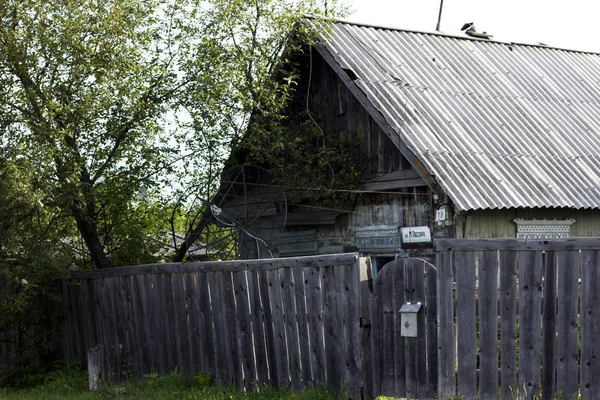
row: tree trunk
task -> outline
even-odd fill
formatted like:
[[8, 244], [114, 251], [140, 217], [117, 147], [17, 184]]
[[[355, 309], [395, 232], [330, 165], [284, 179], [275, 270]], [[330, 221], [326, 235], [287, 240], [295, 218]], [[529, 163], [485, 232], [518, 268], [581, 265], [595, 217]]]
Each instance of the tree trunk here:
[[74, 208], [74, 217], [76, 221], [78, 229], [81, 235], [82, 236], [90, 254], [94, 267], [99, 269], [111, 267], [111, 266], [104, 252], [104, 247], [101, 242], [98, 234], [96, 222], [94, 218], [87, 215], [76, 205]]

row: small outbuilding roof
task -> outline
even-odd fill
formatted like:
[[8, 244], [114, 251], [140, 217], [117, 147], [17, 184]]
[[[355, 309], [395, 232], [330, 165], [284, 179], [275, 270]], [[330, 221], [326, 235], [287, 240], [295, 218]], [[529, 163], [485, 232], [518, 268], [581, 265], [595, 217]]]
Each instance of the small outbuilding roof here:
[[336, 21], [331, 32], [318, 48], [329, 62], [337, 64], [337, 71], [346, 73], [345, 81], [361, 93], [363, 106], [378, 114], [392, 140], [406, 147], [460, 210], [523, 207], [555, 207], [600, 208], [600, 54], [572, 51], [542, 46], [508, 43], [432, 33], [415, 32]]

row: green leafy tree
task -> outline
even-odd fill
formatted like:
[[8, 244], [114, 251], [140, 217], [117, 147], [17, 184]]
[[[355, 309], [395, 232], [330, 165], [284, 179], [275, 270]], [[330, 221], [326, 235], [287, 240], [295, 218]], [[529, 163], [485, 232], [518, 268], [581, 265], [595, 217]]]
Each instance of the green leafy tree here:
[[[36, 179], [44, 184], [45, 207], [62, 216], [68, 215], [84, 243], [93, 266], [102, 268], [143, 259], [151, 250], [145, 245], [137, 245], [138, 255], [124, 255], [124, 248], [140, 242], [145, 227], [134, 214], [139, 212], [139, 194], [147, 190], [168, 193], [185, 204], [190, 194], [210, 198], [215, 192], [220, 170], [230, 147], [245, 131], [249, 115], [256, 110], [276, 115], [287, 97], [293, 79], [273, 80], [275, 67], [281, 59], [293, 25], [304, 13], [318, 11], [312, 1], [238, 0], [181, 1], [137, 0], [78, 1], [4, 0], [0, 5], [0, 146], [8, 148], [26, 161]], [[176, 259], [182, 259], [188, 247], [201, 233], [203, 217], [196, 215], [189, 219], [186, 240], [177, 253]]]

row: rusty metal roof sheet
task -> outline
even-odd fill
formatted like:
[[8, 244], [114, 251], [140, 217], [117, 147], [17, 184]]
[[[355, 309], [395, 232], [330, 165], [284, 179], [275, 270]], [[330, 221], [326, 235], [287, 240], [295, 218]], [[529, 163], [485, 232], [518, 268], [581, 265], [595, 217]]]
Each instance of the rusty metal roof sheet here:
[[324, 42], [324, 47], [342, 68], [352, 70], [356, 76], [354, 83], [366, 96], [371, 105], [382, 114], [386, 122], [421, 162], [460, 210], [495, 208], [528, 207], [555, 207], [600, 208], [600, 55], [539, 46], [505, 43], [429, 33], [414, 32], [368, 26], [336, 21], [330, 38]]

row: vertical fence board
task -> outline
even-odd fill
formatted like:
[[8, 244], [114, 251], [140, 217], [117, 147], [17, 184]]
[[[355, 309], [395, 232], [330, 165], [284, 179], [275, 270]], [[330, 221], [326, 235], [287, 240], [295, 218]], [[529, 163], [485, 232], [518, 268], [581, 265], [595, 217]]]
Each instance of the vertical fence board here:
[[517, 362], [516, 353], [517, 335], [516, 326], [517, 304], [517, 253], [513, 251], [500, 251], [500, 308], [501, 330], [501, 393], [503, 399], [509, 399], [516, 395], [517, 391]]
[[[405, 396], [411, 398], [418, 398], [418, 387], [417, 383], [418, 377], [418, 338], [408, 337], [404, 337], [404, 350], [405, 390]], [[416, 293], [418, 285], [417, 273], [414, 263], [409, 263], [404, 260], [398, 260], [399, 262], [397, 273], [404, 273], [404, 285], [400, 287], [404, 293], [403, 303], [409, 302], [413, 303], [417, 303]], [[397, 328], [393, 334], [400, 336], [401, 322], [400, 316], [398, 312], [399, 308], [394, 310], [398, 318], [396, 318], [397, 324]], [[417, 328], [421, 326], [418, 323]]]
[[519, 384], [520, 396], [525, 399], [532, 399], [539, 394], [541, 335], [542, 267], [542, 252], [522, 251], [519, 254], [519, 292], [520, 296], [519, 307], [519, 342], [520, 346], [519, 355]]
[[578, 304], [579, 252], [573, 251], [560, 251], [558, 255], [557, 287], [558, 305], [557, 328], [557, 381], [556, 392], [562, 394], [564, 400], [576, 400], [578, 395]]
[[394, 368], [396, 359], [401, 360], [396, 350], [395, 345], [396, 330], [394, 318], [395, 314], [394, 288], [397, 281], [395, 278], [395, 273], [397, 269], [397, 261], [387, 263], [377, 276], [376, 294], [375, 297], [381, 298], [381, 307], [377, 312], [382, 313], [382, 322], [380, 334], [380, 338], [382, 347], [380, 351], [381, 363], [381, 395], [393, 397], [397, 393], [396, 382], [396, 368]]
[[306, 282], [304, 276], [303, 269], [293, 269], [294, 290], [297, 318], [298, 334], [300, 357], [300, 361], [302, 366], [301, 375], [303, 390], [313, 386], [310, 356], [310, 347], [308, 327], [308, 311], [306, 307], [306, 294], [305, 290]]
[[343, 266], [346, 270], [344, 290], [346, 294], [347, 311], [345, 315], [347, 319], [346, 333], [347, 331], [346, 342], [346, 366], [345, 377], [350, 395], [356, 398], [360, 398], [360, 375], [362, 368], [360, 356], [360, 323], [359, 319], [360, 313], [360, 273], [359, 275], [360, 262], [357, 258], [354, 264], [350, 266]]
[[433, 398], [436, 396], [438, 387], [438, 338], [437, 334], [438, 330], [437, 315], [437, 271], [433, 263], [425, 262], [425, 287], [426, 291], [425, 310], [425, 326], [427, 341], [426, 345], [427, 359], [427, 391], [424, 396], [427, 398]]
[[196, 273], [196, 284], [200, 294], [198, 298], [199, 302], [198, 305], [199, 313], [198, 326], [200, 337], [200, 346], [202, 357], [202, 372], [210, 376], [215, 380], [219, 380], [219, 370], [217, 362], [217, 350], [215, 337], [214, 320], [215, 319], [213, 306], [210, 299], [217, 294], [211, 292], [211, 286], [208, 281], [215, 276], [209, 277], [209, 273]]
[[274, 341], [274, 352], [273, 357], [274, 363], [271, 367], [271, 371], [276, 370], [275, 377], [275, 387], [280, 388], [286, 386], [290, 383], [289, 372], [289, 358], [286, 341], [286, 329], [284, 319], [282, 304], [282, 287], [281, 279], [279, 275], [279, 270], [269, 270], [266, 275], [268, 280], [270, 307], [272, 315], [272, 326]]
[[256, 368], [254, 360], [254, 347], [252, 341], [252, 326], [250, 312], [250, 304], [248, 292], [248, 287], [246, 277], [246, 271], [238, 271], [233, 273], [233, 280], [236, 304], [236, 309], [238, 324], [239, 347], [238, 362], [242, 368], [243, 376], [243, 386], [248, 390], [254, 390], [256, 381]]
[[259, 284], [259, 275], [257, 271], [248, 271], [247, 275], [251, 314], [251, 322], [254, 347], [254, 354], [256, 361], [256, 368], [257, 384], [263, 385], [269, 383], [269, 373], [267, 359], [268, 350], [265, 339], [265, 323], [264, 298], [261, 297], [261, 290]]
[[581, 256], [581, 327], [582, 331], [581, 336], [581, 376], [580, 387], [582, 400], [593, 399], [598, 399], [600, 396], [600, 381], [597, 376], [600, 376], [600, 270], [600, 251], [582, 251]]
[[298, 339], [298, 321], [296, 308], [295, 289], [295, 283], [291, 268], [284, 268], [280, 270], [284, 321], [286, 328], [286, 338], [289, 357], [289, 368], [291, 384], [292, 389], [296, 391], [302, 390], [302, 376], [300, 356], [300, 351]]
[[437, 274], [437, 299], [438, 321], [439, 330], [438, 345], [439, 356], [438, 359], [438, 383], [439, 396], [444, 399], [456, 396], [455, 357], [455, 340], [453, 294], [453, 253], [448, 251], [441, 251], [436, 254]]
[[[427, 377], [425, 361], [426, 359], [426, 338], [424, 330], [425, 326], [425, 310], [421, 309], [417, 315], [417, 326], [419, 330], [418, 337], [414, 338], [405, 338], [406, 354], [406, 358], [410, 365], [406, 369], [407, 382], [407, 397], [413, 397], [424, 398], [427, 391]], [[417, 303], [419, 302], [423, 305], [425, 300], [424, 279], [424, 262], [414, 259], [405, 259], [403, 263], [404, 265], [404, 272], [407, 276], [405, 290], [405, 302]], [[412, 371], [414, 374], [413, 394], [409, 392], [409, 375], [408, 371]], [[408, 349], [410, 346], [412, 354], [412, 360], [410, 359]]]
[[401, 317], [399, 311], [405, 301], [405, 296], [406, 276], [404, 272], [403, 260], [395, 260], [388, 265], [385, 275], [381, 278], [390, 281], [391, 289], [386, 285], [386, 292], [379, 294], [382, 296], [390, 296], [389, 291], [393, 300], [392, 309], [392, 314], [394, 318], [393, 331], [386, 330], [381, 333], [385, 336], [389, 336], [393, 338], [393, 349], [394, 353], [392, 354], [394, 363], [386, 368], [393, 369], [395, 382], [394, 383], [395, 390], [392, 396], [401, 397], [405, 397], [407, 392], [406, 353], [405, 345], [406, 339], [400, 335], [401, 327]]
[[458, 394], [466, 400], [475, 399], [477, 395], [477, 380], [476, 351], [477, 347], [476, 336], [476, 292], [475, 288], [476, 284], [475, 275], [475, 252], [470, 252], [460, 251], [455, 253], [455, 262], [457, 289], [457, 307], [460, 311], [457, 316], [458, 352]]
[[137, 371], [135, 373], [135, 377], [139, 379], [144, 375], [152, 372], [152, 361], [150, 340], [147, 336], [146, 325], [146, 321], [148, 318], [147, 308], [143, 305], [148, 301], [144, 288], [143, 275], [137, 275], [135, 276], [130, 276], [131, 293], [133, 293], [135, 304], [134, 308], [135, 312], [135, 322], [134, 326], [137, 333], [136, 335], [137, 347], [140, 353], [140, 364]]
[[498, 393], [498, 289], [498, 251], [480, 251], [479, 266], [479, 318], [480, 350], [479, 354], [480, 360], [479, 398], [485, 399], [497, 397]]
[[166, 334], [168, 325], [166, 320], [165, 299], [164, 293], [166, 289], [165, 286], [165, 279], [162, 274], [154, 274], [152, 277], [153, 281], [154, 317], [154, 328], [156, 331], [156, 335], [158, 351], [158, 369], [161, 374], [169, 373], [170, 367], [167, 353], [169, 345]]
[[241, 392], [244, 388], [243, 371], [241, 349], [241, 341], [236, 303], [236, 290], [234, 285], [232, 272], [227, 271], [222, 273], [226, 323], [226, 328], [229, 334], [229, 349], [231, 360], [231, 371], [234, 387]]
[[557, 266], [556, 261], [557, 254], [553, 251], [547, 251], [545, 254], [545, 268], [543, 294], [543, 314], [542, 318], [543, 328], [542, 378], [541, 376], [542, 394], [542, 398], [547, 399], [552, 399], [555, 395], [555, 376], [556, 371], [555, 367], [556, 349], [556, 270]]
[[189, 374], [192, 372], [189, 363], [188, 353], [190, 353], [189, 338], [189, 328], [186, 305], [186, 289], [183, 274], [171, 274], [171, 280], [173, 291], [173, 309], [172, 313], [173, 317], [175, 330], [173, 343], [175, 344], [175, 349], [174, 353], [176, 357], [176, 365], [179, 371]]
[[198, 320], [199, 312], [198, 307], [194, 299], [198, 296], [194, 273], [189, 273], [185, 274], [182, 274], [183, 283], [185, 286], [185, 304], [187, 320], [187, 326], [186, 339], [189, 344], [188, 354], [184, 353], [184, 357], [186, 357], [189, 368], [191, 374], [195, 374], [201, 371], [201, 354], [199, 350], [200, 347], [198, 339]]
[[210, 272], [207, 274], [211, 297], [211, 302], [215, 335], [216, 363], [217, 371], [216, 373], [217, 379], [227, 384], [233, 384], [232, 373], [232, 364], [230, 344], [230, 332], [226, 318], [225, 292], [222, 272]]
[[373, 381], [372, 386], [373, 390], [371, 396], [376, 397], [383, 393], [382, 381], [383, 381], [382, 377], [385, 372], [383, 365], [383, 297], [377, 294], [381, 292], [383, 286], [381, 279], [377, 279], [374, 283], [374, 293], [369, 305], [371, 312], [371, 340], [373, 352], [372, 366], [373, 368]]
[[[322, 268], [321, 271], [324, 290], [323, 317], [326, 364], [327, 383], [337, 390], [341, 390], [343, 385], [343, 378], [344, 368], [340, 366], [341, 352], [337, 343], [343, 343], [343, 332], [338, 331], [339, 321], [340, 316], [338, 312], [336, 301], [337, 292], [339, 289], [338, 281], [340, 277], [337, 275], [340, 273], [333, 268]], [[342, 337], [338, 339], [338, 333], [340, 333]]]
[[313, 375], [314, 383], [326, 383], [326, 378], [325, 355], [323, 339], [323, 294], [320, 277], [320, 268], [311, 268], [305, 270], [305, 278], [307, 282], [306, 286], [307, 298], [307, 308], [309, 310], [309, 331], [311, 359], [311, 368]]
[[370, 258], [362, 257], [359, 260], [359, 280], [360, 328], [360, 345], [361, 349], [360, 354], [362, 362], [361, 373], [363, 383], [362, 387], [363, 393], [363, 397], [375, 397], [373, 390], [374, 377], [373, 362], [373, 358], [374, 350], [372, 340], [372, 328], [373, 324], [371, 310], [371, 304], [373, 284]]

